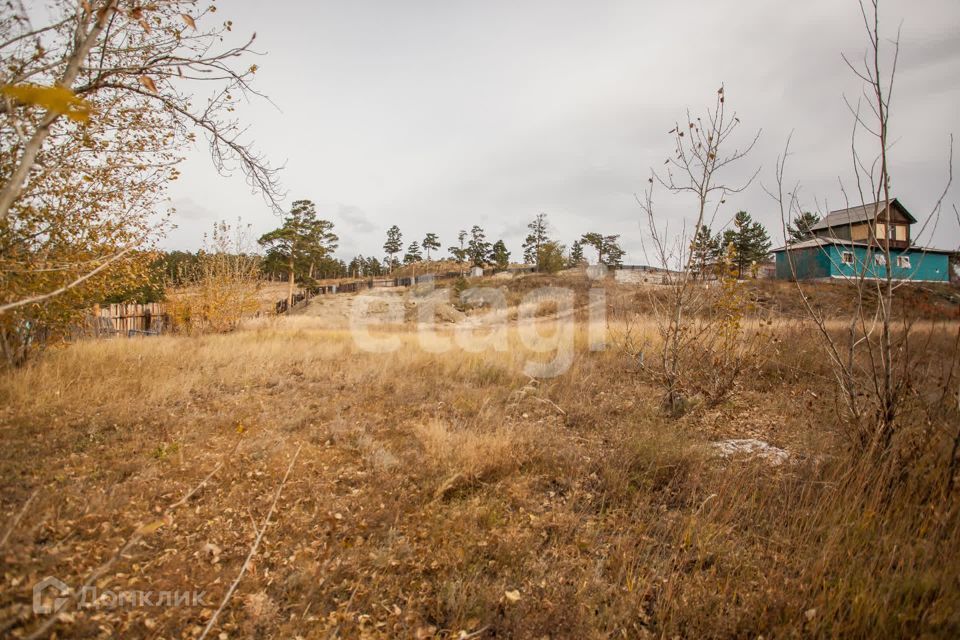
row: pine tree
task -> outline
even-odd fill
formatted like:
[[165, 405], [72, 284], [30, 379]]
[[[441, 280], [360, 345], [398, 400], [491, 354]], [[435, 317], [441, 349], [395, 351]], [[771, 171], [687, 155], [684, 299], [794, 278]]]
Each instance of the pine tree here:
[[538, 259], [542, 245], [549, 241], [547, 217], [545, 213], [539, 213], [532, 222], [527, 225], [530, 232], [526, 237], [523, 244], [524, 260], [525, 264], [533, 264], [537, 265], [537, 270], [540, 270], [540, 265]]
[[498, 270], [506, 270], [509, 266], [510, 253], [507, 249], [505, 244], [502, 239], [493, 244], [491, 255], [492, 259]]
[[597, 232], [590, 232], [583, 235], [578, 243], [582, 244], [586, 244], [594, 248], [597, 252], [597, 264], [603, 264], [609, 266], [620, 266], [625, 253], [619, 245], [619, 235], [609, 235], [605, 236]]
[[606, 235], [603, 241], [603, 252], [606, 257], [604, 264], [611, 267], [618, 267], [622, 265], [623, 259], [626, 252], [619, 246], [619, 235]]
[[814, 235], [810, 228], [820, 221], [820, 216], [812, 212], [804, 212], [791, 221], [787, 227], [789, 242], [799, 242], [813, 237]]
[[317, 265], [328, 257], [337, 246], [338, 238], [333, 232], [333, 224], [327, 220], [317, 219], [315, 204], [309, 200], [297, 200], [292, 203], [290, 213], [284, 219], [282, 226], [261, 236], [258, 243], [266, 249], [266, 264], [278, 267], [287, 272], [288, 282], [288, 305], [292, 306], [294, 284], [297, 278], [312, 280]]
[[485, 233], [481, 227], [474, 225], [471, 230], [470, 239], [467, 248], [467, 254], [469, 258], [474, 266], [482, 266], [488, 263], [490, 258], [491, 244], [485, 240]]
[[771, 246], [771, 241], [764, 227], [758, 222], [753, 221], [750, 215], [744, 211], [739, 211], [734, 218], [734, 228], [724, 232], [724, 246], [732, 244], [735, 252], [734, 263], [738, 279], [742, 279], [745, 273], [755, 264], [766, 260], [769, 254]]
[[365, 274], [365, 259], [360, 253], [350, 261], [347, 267], [348, 277], [360, 278]]
[[414, 240], [409, 246], [403, 260], [404, 264], [409, 264], [422, 261], [422, 256], [419, 243]]
[[465, 242], [468, 235], [465, 230], [461, 230], [458, 234], [459, 247], [455, 245], [448, 248], [448, 250], [453, 258], [458, 264], [460, 268], [460, 274], [463, 275], [463, 266], [467, 259], [468, 255], [467, 250], [465, 246]]
[[701, 278], [705, 278], [708, 271], [718, 263], [723, 253], [723, 241], [720, 234], [714, 236], [709, 226], [701, 225], [691, 242], [690, 248], [691, 256], [690, 262]]
[[427, 233], [424, 238], [421, 244], [424, 251], [425, 251], [427, 260], [429, 262], [431, 258], [431, 252], [434, 251], [439, 250], [441, 246], [438, 236], [434, 233]]
[[365, 269], [365, 274], [369, 276], [379, 276], [383, 275], [383, 270], [381, 262], [375, 257], [371, 257], [367, 259]]
[[582, 235], [580, 242], [591, 247], [597, 251], [597, 264], [602, 264], [604, 253], [604, 239], [601, 233], [595, 232], [589, 232]]
[[571, 245], [570, 253], [568, 259], [568, 267], [572, 268], [580, 266], [584, 263], [584, 259], [582, 243], [579, 239]]
[[398, 225], [393, 225], [388, 229], [386, 241], [383, 246], [384, 250], [388, 257], [387, 263], [391, 271], [396, 263], [395, 255], [402, 250], [402, 235]]

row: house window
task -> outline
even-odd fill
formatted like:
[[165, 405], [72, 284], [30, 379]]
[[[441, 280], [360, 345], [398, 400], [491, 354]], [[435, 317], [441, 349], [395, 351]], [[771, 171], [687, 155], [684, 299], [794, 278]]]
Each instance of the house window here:
[[906, 255], [901, 255], [897, 257], [897, 266], [901, 268], [910, 269], [911, 265], [910, 257]]
[[851, 265], [854, 263], [854, 256], [853, 252], [849, 251], [842, 251], [841, 258], [842, 264], [846, 264]]
[[875, 254], [874, 259], [876, 265], [881, 266], [885, 266], [886, 264], [886, 259], [885, 255], [879, 254]]

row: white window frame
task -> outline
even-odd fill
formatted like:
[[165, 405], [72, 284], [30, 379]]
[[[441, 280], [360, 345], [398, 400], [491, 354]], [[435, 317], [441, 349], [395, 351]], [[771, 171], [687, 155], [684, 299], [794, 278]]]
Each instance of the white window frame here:
[[854, 253], [851, 251], [841, 251], [841, 263], [846, 265], [850, 265], [854, 264]]
[[880, 253], [874, 255], [874, 259], [875, 265], [880, 266], [886, 266], [886, 258], [884, 254], [878, 254]]
[[897, 258], [897, 266], [900, 268], [911, 269], [912, 267], [910, 257], [909, 255], [898, 255]]

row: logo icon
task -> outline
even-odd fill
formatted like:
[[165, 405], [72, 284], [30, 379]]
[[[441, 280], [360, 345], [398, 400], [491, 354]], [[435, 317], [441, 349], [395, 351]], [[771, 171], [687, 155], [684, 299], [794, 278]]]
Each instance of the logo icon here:
[[[55, 577], [48, 576], [33, 586], [33, 610], [35, 614], [46, 614], [57, 613], [67, 604], [68, 600], [67, 596], [70, 592], [70, 588], [67, 584]], [[54, 590], [52, 602], [49, 600], [45, 600], [44, 595], [48, 590]]]

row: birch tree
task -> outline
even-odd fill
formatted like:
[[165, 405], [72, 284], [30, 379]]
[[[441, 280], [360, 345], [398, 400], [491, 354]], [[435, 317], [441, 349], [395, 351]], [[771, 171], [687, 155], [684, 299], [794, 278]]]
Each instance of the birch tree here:
[[238, 100], [257, 94], [250, 84], [257, 66], [249, 63], [254, 37], [236, 38], [231, 21], [217, 19], [216, 6], [185, 0], [139, 5], [110, 0], [54, 0], [41, 11], [29, 11], [20, 3], [6, 3], [0, 18], [0, 210], [0, 330], [7, 341], [21, 340], [25, 326], [55, 325], [105, 293], [116, 279], [136, 279], [147, 248], [164, 228], [163, 212], [167, 185], [178, 176], [178, 164], [198, 136], [206, 138], [215, 167], [222, 173], [243, 172], [250, 186], [264, 195], [271, 207], [282, 197], [275, 170], [250, 145], [244, 130], [232, 114]]

